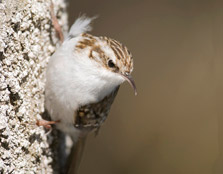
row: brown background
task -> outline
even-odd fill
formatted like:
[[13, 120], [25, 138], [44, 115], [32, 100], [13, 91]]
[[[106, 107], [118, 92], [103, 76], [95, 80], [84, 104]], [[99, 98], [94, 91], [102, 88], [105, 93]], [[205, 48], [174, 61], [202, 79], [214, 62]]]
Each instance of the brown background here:
[[98, 14], [99, 18], [94, 23], [93, 34], [107, 36], [117, 39], [127, 46], [134, 56], [135, 67], [133, 75], [138, 88], [138, 97], [134, 96], [133, 91], [127, 83], [122, 86], [113, 106], [108, 119], [100, 131], [99, 135], [95, 138], [93, 134], [89, 137], [82, 162], [80, 174], [200, 174], [223, 173], [223, 158], [222, 154], [223, 146], [223, 51], [223, 0], [149, 0], [145, 1], [135, 0], [84, 0], [70, 1], [69, 9], [71, 24], [80, 13], [85, 13], [90, 16]]

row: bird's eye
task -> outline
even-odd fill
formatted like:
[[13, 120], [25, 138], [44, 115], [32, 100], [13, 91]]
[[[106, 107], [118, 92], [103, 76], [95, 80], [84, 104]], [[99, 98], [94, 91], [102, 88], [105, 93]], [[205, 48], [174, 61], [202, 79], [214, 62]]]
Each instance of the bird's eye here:
[[108, 66], [111, 68], [115, 67], [115, 65], [112, 60], [109, 60], [108, 62]]

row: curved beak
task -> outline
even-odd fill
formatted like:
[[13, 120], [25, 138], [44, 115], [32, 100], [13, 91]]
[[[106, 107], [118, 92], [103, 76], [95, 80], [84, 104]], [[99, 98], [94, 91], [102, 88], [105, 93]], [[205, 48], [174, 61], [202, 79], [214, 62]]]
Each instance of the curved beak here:
[[121, 74], [124, 79], [130, 84], [134, 91], [135, 95], [137, 95], [137, 91], [135, 83], [131, 75], [125, 74], [126, 75], [122, 74]]

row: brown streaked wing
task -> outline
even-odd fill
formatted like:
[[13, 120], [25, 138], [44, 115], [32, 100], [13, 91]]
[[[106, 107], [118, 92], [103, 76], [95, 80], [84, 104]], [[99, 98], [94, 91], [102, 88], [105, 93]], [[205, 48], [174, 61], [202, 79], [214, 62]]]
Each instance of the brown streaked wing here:
[[96, 103], [86, 105], [79, 108], [74, 115], [75, 117], [74, 127], [75, 127], [82, 130], [88, 130], [99, 129], [102, 124], [106, 119], [110, 110], [110, 109], [115, 97], [116, 96], [119, 89], [119, 85], [113, 92], [100, 101]]

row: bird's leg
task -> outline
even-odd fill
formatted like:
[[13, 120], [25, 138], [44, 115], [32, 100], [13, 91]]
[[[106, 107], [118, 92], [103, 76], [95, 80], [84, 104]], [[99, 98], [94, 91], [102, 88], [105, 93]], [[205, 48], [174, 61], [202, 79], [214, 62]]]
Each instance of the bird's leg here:
[[43, 126], [48, 129], [52, 128], [51, 127], [51, 125], [55, 124], [60, 122], [60, 120], [53, 121], [41, 120], [37, 120], [36, 123], [37, 126]]
[[61, 43], [64, 41], [64, 36], [60, 25], [59, 24], [54, 12], [54, 5], [52, 1], [53, 0], [51, 0], [50, 11], [51, 17], [52, 19], [52, 23], [57, 33], [59, 39]]

